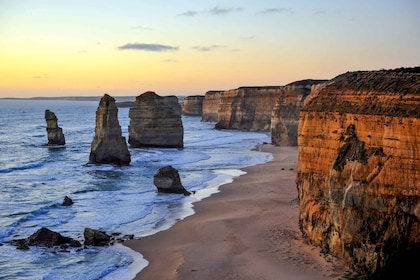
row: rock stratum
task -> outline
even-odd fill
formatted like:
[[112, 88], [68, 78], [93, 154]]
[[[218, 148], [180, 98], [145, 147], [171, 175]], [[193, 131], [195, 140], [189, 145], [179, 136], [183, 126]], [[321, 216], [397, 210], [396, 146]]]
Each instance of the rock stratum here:
[[65, 145], [65, 138], [62, 130], [63, 129], [58, 126], [58, 120], [54, 112], [50, 111], [49, 109], [45, 110], [45, 118], [47, 126], [46, 128], [48, 141], [48, 146], [61, 145]]
[[204, 99], [202, 105], [202, 121], [205, 122], [217, 122], [218, 120], [218, 112], [222, 94], [225, 91], [209, 91], [205, 93]]
[[291, 83], [283, 87], [279, 96], [273, 108], [271, 116], [271, 124], [270, 128], [272, 144], [278, 146], [297, 146], [297, 135], [299, 120], [299, 114], [304, 104], [304, 102], [311, 92], [311, 90], [315, 90], [316, 87], [328, 81], [326, 80], [315, 80], [309, 79]]
[[95, 134], [91, 146], [91, 150], [89, 158], [89, 163], [98, 164], [108, 164], [129, 165], [131, 158], [127, 145], [125, 137], [122, 136], [122, 131], [118, 119], [118, 109], [115, 103], [115, 99], [107, 94], [105, 94], [100, 101], [96, 113], [96, 119]]
[[197, 116], [201, 116], [203, 112], [203, 104], [204, 96], [202, 95], [197, 95], [193, 96], [188, 96], [184, 98], [182, 108], [182, 113], [186, 115]]
[[183, 148], [183, 134], [184, 132], [182, 120], [182, 110], [180, 105], [176, 96], [160, 96], [153, 92], [149, 91], [136, 97], [136, 101], [129, 110], [130, 124], [128, 128], [129, 132], [129, 144], [133, 147], [156, 147], [179, 148]]
[[389, 272], [392, 264], [399, 263], [399, 273], [405, 273], [404, 268], [417, 269], [414, 263], [420, 256], [420, 79], [420, 67], [415, 68], [346, 73], [335, 78], [311, 93], [301, 111], [298, 132], [298, 169], [296, 178], [300, 207], [299, 224], [304, 236], [310, 243], [321, 247], [323, 251], [342, 258], [347, 266], [355, 271], [385, 279], [386, 275], [393, 275]]

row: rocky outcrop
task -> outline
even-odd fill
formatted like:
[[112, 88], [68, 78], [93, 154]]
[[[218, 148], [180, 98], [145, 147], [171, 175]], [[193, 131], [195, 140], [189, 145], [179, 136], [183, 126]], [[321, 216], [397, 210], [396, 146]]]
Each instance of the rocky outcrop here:
[[85, 228], [84, 231], [84, 240], [85, 238], [84, 245], [87, 246], [106, 246], [110, 244], [111, 240], [111, 236], [107, 235], [105, 232], [89, 228]]
[[66, 196], [65, 196], [61, 205], [64, 206], [70, 206], [74, 203], [72, 199], [70, 197]]
[[129, 144], [133, 147], [158, 147], [179, 148], [183, 148], [183, 135], [184, 131], [181, 117], [182, 113], [181, 107], [176, 96], [160, 96], [153, 92], [147, 92], [136, 97], [136, 101], [129, 111], [130, 122], [129, 129]]
[[66, 245], [73, 247], [78, 247], [82, 246], [80, 242], [69, 237], [64, 237], [59, 233], [52, 231], [48, 228], [42, 227], [33, 234], [27, 238], [23, 239], [15, 240], [11, 242], [14, 245], [19, 249], [29, 249], [29, 246], [35, 246], [46, 247], [50, 248], [55, 246]]
[[45, 118], [47, 126], [46, 128], [48, 140], [48, 146], [61, 145], [65, 145], [65, 138], [62, 130], [63, 129], [58, 126], [58, 120], [54, 112], [50, 111], [51, 110], [45, 110]]
[[[347, 266], [355, 271], [371, 275], [379, 275], [390, 268], [396, 255], [401, 263], [411, 263], [420, 256], [420, 78], [420, 67], [415, 68], [364, 72], [351, 72], [338, 76], [309, 96], [301, 112], [298, 133], [298, 170], [296, 179], [299, 199], [299, 224], [305, 238], [311, 243], [321, 247], [323, 251], [343, 258]], [[401, 256], [410, 256], [402, 261]]]
[[205, 122], [217, 122], [218, 120], [218, 114], [222, 93], [225, 91], [209, 91], [205, 93], [204, 99], [202, 105], [202, 121]]
[[171, 166], [166, 166], [157, 170], [154, 176], [154, 185], [158, 188], [158, 192], [167, 193], [177, 193], [179, 194], [190, 195], [191, 193], [185, 189], [181, 183], [180, 177], [178, 171]]
[[106, 94], [100, 100], [96, 113], [96, 121], [95, 134], [91, 146], [91, 150], [89, 158], [89, 163], [98, 164], [108, 164], [129, 165], [131, 158], [127, 145], [125, 137], [123, 137], [120, 125], [118, 119], [118, 110], [115, 103], [115, 99]]
[[203, 108], [202, 110], [204, 97], [203, 95], [196, 95], [194, 96], [188, 96], [184, 98], [182, 108], [182, 113], [186, 115], [199, 116], [201, 116], [203, 112]]
[[302, 80], [287, 85], [282, 88], [282, 92], [279, 97], [273, 108], [271, 118], [271, 136], [272, 144], [278, 146], [297, 146], [297, 133], [299, 121], [299, 113], [303, 106], [307, 96], [311, 93], [311, 88], [315, 86], [326, 82], [328, 80]]

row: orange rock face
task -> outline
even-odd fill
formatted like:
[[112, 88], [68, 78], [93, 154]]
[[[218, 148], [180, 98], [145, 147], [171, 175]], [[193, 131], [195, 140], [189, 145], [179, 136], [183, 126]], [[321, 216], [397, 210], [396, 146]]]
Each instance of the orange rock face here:
[[217, 122], [218, 118], [218, 112], [221, 99], [221, 94], [222, 96], [223, 91], [207, 91], [205, 95], [202, 105], [202, 121], [205, 122]]
[[200, 95], [195, 95], [197, 96], [188, 96], [184, 98], [182, 108], [182, 113], [186, 115], [190, 115], [201, 116], [203, 111], [202, 106], [203, 108], [203, 104], [204, 96]]
[[300, 215], [299, 220], [300, 228], [309, 242], [320, 247], [327, 253], [343, 258], [348, 267], [356, 271], [371, 275], [382, 273], [390, 263], [393, 255], [420, 244], [420, 72], [414, 68], [384, 71], [358, 72], [347, 73], [337, 77], [315, 91], [309, 96], [300, 114], [298, 133], [298, 170], [296, 179], [299, 198]]

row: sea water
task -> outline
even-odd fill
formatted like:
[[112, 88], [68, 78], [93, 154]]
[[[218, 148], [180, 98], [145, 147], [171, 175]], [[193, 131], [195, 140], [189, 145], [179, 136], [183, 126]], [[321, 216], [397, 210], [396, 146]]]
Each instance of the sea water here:
[[[147, 260], [142, 259], [141, 255], [120, 244], [107, 247], [88, 247], [82, 250], [72, 249], [65, 253], [55, 248], [32, 247], [28, 250], [19, 250], [8, 241], [28, 237], [42, 227], [46, 227], [61, 234], [78, 240], [83, 243], [83, 232], [86, 227], [123, 235], [133, 235], [137, 238], [165, 229], [194, 212], [192, 204], [216, 192], [219, 186], [242, 174], [241, 168], [265, 162], [271, 159], [271, 154], [259, 152], [252, 150], [257, 144], [270, 141], [268, 134], [214, 129], [214, 123], [201, 121], [201, 117], [183, 116], [184, 136], [184, 149], [144, 148], [129, 148], [131, 155], [130, 166], [98, 165], [87, 165], [95, 127], [96, 110], [99, 103], [99, 97], [97, 101], [38, 100], [0, 99], [0, 279], [132, 279], [137, 272], [147, 265]], [[190, 196], [157, 193], [156, 188], [153, 184], [153, 175], [160, 168], [170, 164], [179, 171], [182, 183], [186, 189], [196, 193]], [[43, 115], [46, 109], [53, 111], [58, 119], [58, 124], [63, 130], [66, 141], [65, 147], [47, 147], [46, 123]], [[119, 108], [119, 120], [124, 138], [128, 139], [129, 108]], [[61, 205], [65, 196], [69, 196], [75, 204], [67, 207]]]

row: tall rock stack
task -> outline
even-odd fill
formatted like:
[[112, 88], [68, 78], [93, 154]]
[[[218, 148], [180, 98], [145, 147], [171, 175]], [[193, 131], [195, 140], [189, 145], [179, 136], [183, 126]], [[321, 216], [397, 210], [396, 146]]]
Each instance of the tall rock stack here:
[[313, 80], [309, 79], [290, 83], [282, 88], [282, 94], [280, 95], [273, 108], [271, 118], [271, 136], [272, 144], [278, 146], [297, 146], [297, 133], [299, 121], [299, 113], [303, 106], [307, 96], [310, 94], [312, 88], [318, 85], [326, 82], [326, 80]]
[[123, 137], [120, 125], [118, 119], [118, 110], [115, 103], [115, 99], [107, 94], [105, 94], [100, 101], [96, 113], [96, 121], [95, 134], [91, 146], [91, 150], [89, 158], [89, 163], [100, 164], [105, 163], [123, 165], [129, 165], [131, 158], [127, 145], [125, 137]]
[[58, 120], [54, 112], [50, 111], [51, 110], [45, 110], [45, 118], [47, 126], [46, 128], [48, 140], [48, 146], [61, 145], [65, 145], [65, 138], [62, 130], [63, 129], [58, 126]]
[[182, 109], [182, 113], [186, 115], [197, 116], [201, 116], [203, 112], [202, 108], [203, 104], [204, 96], [202, 95], [197, 95], [193, 96], [188, 96], [184, 98], [183, 103]]
[[333, 79], [320, 90], [309, 97], [301, 112], [298, 133], [298, 169], [296, 178], [300, 209], [299, 224], [303, 234], [310, 243], [321, 247], [324, 252], [343, 258], [347, 266], [355, 271], [371, 275], [378, 275], [389, 272], [393, 263], [399, 263], [398, 273], [406, 273], [407, 265], [412, 264], [408, 269], [412, 271], [418, 270], [414, 260], [418, 261], [420, 254], [420, 79], [420, 67], [415, 68], [360, 72], [348, 72]]
[[180, 105], [176, 96], [160, 96], [153, 92], [149, 91], [137, 96], [135, 102], [129, 111], [130, 122], [129, 129], [129, 144], [133, 147], [155, 147], [178, 148], [183, 148], [183, 136], [184, 132], [182, 120], [182, 110]]

